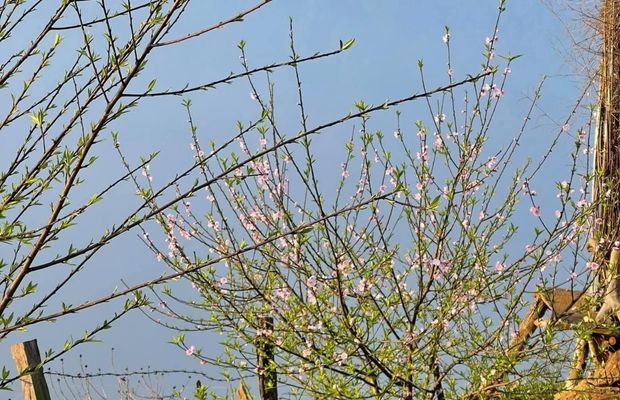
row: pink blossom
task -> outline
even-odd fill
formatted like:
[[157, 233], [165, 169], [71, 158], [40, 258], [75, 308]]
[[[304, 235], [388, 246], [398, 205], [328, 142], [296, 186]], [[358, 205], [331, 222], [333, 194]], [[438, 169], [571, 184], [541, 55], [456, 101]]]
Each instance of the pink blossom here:
[[425, 162], [428, 160], [428, 152], [427, 145], [423, 145], [420, 152], [416, 152], [416, 158], [422, 161]]
[[592, 262], [591, 261], [586, 263], [586, 267], [592, 271], [596, 271], [601, 266], [598, 263]]
[[498, 161], [496, 156], [491, 156], [493, 157], [490, 157], [486, 164], [486, 167], [492, 170], [497, 163], [497, 161]]
[[348, 358], [348, 355], [344, 352], [340, 352], [342, 353], [334, 353], [333, 355], [334, 361], [335, 361], [339, 364], [340, 364]]
[[[307, 294], [309, 304], [316, 304], [317, 302], [316, 297], [313, 291], [308, 289]], [[319, 323], [320, 325], [320, 322]]]
[[564, 133], [568, 132], [570, 128], [570, 124], [567, 123], [565, 124], [561, 127], [561, 132]]
[[276, 296], [281, 299], [285, 301], [286, 301], [290, 298], [291, 294], [289, 289], [287, 287], [284, 287], [276, 289]]
[[504, 270], [505, 266], [504, 264], [499, 261], [497, 261], [495, 265], [495, 270], [499, 273], [500, 273]]
[[362, 295], [365, 293], [369, 286], [365, 278], [361, 280], [360, 280], [354, 290], [356, 294], [361, 295]]
[[142, 172], [141, 172], [144, 177], [148, 177], [146, 178], [150, 181], [152, 181], [152, 175], [151, 177], [149, 170], [150, 172], [150, 167], [147, 163], [142, 169]]
[[436, 149], [442, 149], [443, 147], [443, 141], [440, 135], [436, 135], [434, 143], [434, 145]]
[[490, 85], [487, 83], [483, 85], [480, 92], [480, 96], [485, 96], [491, 89], [491, 85]]
[[191, 240], [191, 235], [187, 230], [183, 228], [179, 228], [179, 233], [181, 236], [187, 240]]
[[495, 88], [492, 93], [491, 96], [493, 98], [498, 98], [504, 96], [505, 94], [504, 90], [500, 88]]
[[585, 140], [587, 136], [587, 134], [585, 130], [579, 130], [578, 133], [578, 140], [583, 143]]
[[539, 217], [540, 215], [540, 207], [538, 206], [531, 206], [529, 212], [535, 217]]
[[308, 278], [306, 283], [309, 288], [313, 288], [316, 287], [317, 283], [317, 278], [313, 275]]
[[188, 347], [185, 352], [187, 356], [192, 356], [194, 354], [195, 350], [195, 346], [191, 345], [193, 346]]

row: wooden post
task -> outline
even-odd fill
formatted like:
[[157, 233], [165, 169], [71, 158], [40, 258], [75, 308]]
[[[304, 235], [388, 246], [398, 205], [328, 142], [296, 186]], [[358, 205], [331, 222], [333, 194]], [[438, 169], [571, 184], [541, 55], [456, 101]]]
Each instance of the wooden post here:
[[[267, 334], [257, 335], [257, 358], [259, 391], [261, 400], [278, 400], [277, 387], [277, 372], [275, 368], [275, 358], [274, 346]], [[269, 316], [262, 316], [260, 319], [260, 329], [264, 332], [273, 332], [273, 318]]]
[[587, 365], [589, 349], [588, 345], [587, 340], [583, 339], [577, 339], [577, 343], [572, 362], [565, 385], [565, 389], [570, 389], [576, 386], [577, 383], [584, 377], [584, 373], [586, 369]]
[[543, 317], [548, 307], [539, 295], [536, 295], [533, 303], [528, 311], [528, 312], [520, 324], [519, 328], [509, 346], [508, 355], [513, 356], [517, 356], [525, 347], [529, 338], [536, 327], [536, 322]]
[[242, 379], [239, 384], [239, 386], [236, 392], [238, 400], [250, 400], [250, 399]]
[[41, 358], [36, 339], [29, 341], [15, 344], [11, 346], [11, 354], [19, 373], [23, 374], [20, 379], [24, 400], [51, 400], [41, 364]]

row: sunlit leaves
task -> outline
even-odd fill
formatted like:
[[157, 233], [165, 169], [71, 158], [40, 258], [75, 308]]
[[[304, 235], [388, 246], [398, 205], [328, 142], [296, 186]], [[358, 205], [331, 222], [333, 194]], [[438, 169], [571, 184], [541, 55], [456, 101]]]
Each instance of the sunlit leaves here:
[[338, 42], [340, 43], [340, 50], [343, 51], [347, 50], [352, 47], [355, 42], [355, 39], [353, 38], [344, 42], [342, 41]]

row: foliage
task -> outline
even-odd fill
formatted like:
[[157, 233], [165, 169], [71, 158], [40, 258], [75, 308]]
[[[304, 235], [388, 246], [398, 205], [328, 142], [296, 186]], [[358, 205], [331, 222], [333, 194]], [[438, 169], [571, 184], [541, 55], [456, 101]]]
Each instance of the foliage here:
[[[443, 38], [448, 60], [445, 85], [429, 90], [422, 59], [418, 63], [422, 85], [419, 92], [375, 105], [358, 100], [351, 111], [334, 120], [311, 123], [306, 111], [301, 65], [354, 49], [355, 39], [342, 40], [333, 50], [306, 55], [297, 54], [291, 21], [290, 59], [253, 68], [246, 58], [247, 42], [238, 43], [242, 71], [195, 85], [160, 90], [162, 77], [149, 76], [149, 60], [153, 55], [241, 20], [271, 2], [265, 0], [216, 24], [176, 35], [193, 1], [157, 0], [119, 5], [68, 0], [53, 9], [39, 1], [12, 1], [0, 6], [0, 42], [20, 49], [2, 54], [0, 84], [6, 100], [0, 130], [19, 139], [4, 147], [0, 176], [0, 288], [0, 335], [3, 340], [29, 326], [61, 318], [119, 298], [125, 301], [116, 313], [94, 323], [80, 339], [69, 339], [62, 348], [46, 351], [44, 364], [95, 338], [132, 310], [139, 309], [159, 323], [179, 331], [171, 341], [197, 360], [219, 366], [226, 381], [276, 376], [283, 396], [325, 398], [456, 398], [485, 395], [488, 391], [525, 396], [557, 386], [569, 359], [570, 347], [550, 328], [532, 337], [526, 349], [519, 350], [510, 342], [537, 283], [587, 286], [591, 280], [579, 265], [583, 240], [591, 225], [588, 202], [590, 151], [587, 141], [592, 114], [576, 133], [565, 176], [557, 181], [557, 212], [542, 209], [532, 185], [555, 151], [567, 151], [562, 145], [581, 100], [538, 157], [519, 164], [519, 151], [540, 98], [540, 87], [533, 96], [529, 111], [513, 139], [499, 141], [503, 128], [493, 125], [516, 55], [496, 56], [498, 25], [506, 2], [500, 1], [498, 17], [484, 46], [482, 69], [456, 80], [452, 67], [448, 27]], [[116, 129], [141, 102], [180, 95], [188, 118], [193, 156], [190, 166], [163, 183], [154, 184], [150, 167], [158, 152], [135, 162], [126, 153]], [[169, 274], [75, 304], [64, 304], [64, 291], [108, 244], [137, 230], [157, 259], [172, 268]], [[240, 121], [233, 136], [205, 143], [194, 120], [193, 99], [201, 93], [245, 78], [258, 109], [253, 121]], [[100, 204], [119, 192], [126, 181], [134, 186], [138, 199], [134, 208], [124, 207], [115, 223], [77, 246], [70, 235], [86, 225]], [[297, 134], [278, 124], [272, 72], [285, 67], [294, 71], [299, 118]], [[98, 163], [107, 136], [125, 171], [102, 184], [89, 176], [109, 176], [108, 167]], [[325, 175], [323, 165], [330, 164], [316, 141], [325, 137], [344, 153], [338, 174]], [[186, 332], [221, 332], [221, 352], [192, 344]], [[27, 45], [17, 37], [34, 15], [46, 15], [46, 22]], [[376, 128], [371, 116], [388, 111], [394, 114], [393, 135]], [[196, 398], [222, 397], [207, 384], [196, 387]], [[428, 112], [413, 116], [401, 108], [410, 103], [422, 103]], [[192, 292], [179, 291], [178, 277], [191, 284]], [[6, 387], [18, 377], [3, 375], [0, 387]], [[273, 350], [276, 358], [264, 364], [257, 363]], [[344, 140], [339, 132], [349, 129], [352, 133]], [[572, 254], [568, 267], [559, 261]], [[157, 308], [148, 296], [161, 300]]]
[[[418, 63], [424, 92], [378, 105], [356, 102], [354, 111], [334, 121], [311, 125], [307, 116], [300, 68], [295, 64], [300, 132], [289, 136], [277, 125], [273, 85], [261, 92], [255, 78], [248, 74], [248, 83], [262, 113], [255, 123], [237, 128], [240, 153], [221, 154], [213, 143], [207, 156], [192, 117], [191, 101], [185, 101], [195, 157], [200, 161], [201, 191], [182, 207], [170, 207], [156, 218], [164, 238], [144, 230], [144, 240], [157, 257], [191, 282], [193, 294], [167, 287], [159, 295], [161, 307], [150, 306], [154, 321], [182, 332], [172, 342], [202, 362], [227, 368], [224, 377], [278, 376], [279, 394], [329, 399], [376, 398], [454, 398], [483, 397], [488, 393], [537, 399], [557, 387], [570, 360], [572, 347], [566, 337], [555, 334], [552, 327], [535, 335], [521, 351], [512, 339], [537, 285], [590, 285], [589, 273], [579, 265], [584, 238], [591, 226], [588, 201], [590, 149], [587, 139], [592, 114], [577, 132], [565, 177], [556, 181], [557, 211], [542, 210], [535, 190], [531, 186], [569, 130], [570, 117], [557, 130], [541, 157], [518, 164], [517, 155], [540, 97], [540, 86], [531, 100], [530, 110], [514, 138], [501, 142], [496, 137], [502, 131], [492, 123], [501, 102], [515, 56], [496, 57], [497, 33], [486, 39], [482, 71], [462, 81], [454, 80], [450, 58], [450, 33], [447, 28], [443, 39], [448, 51], [447, 85], [433, 90], [426, 89], [423, 60]], [[321, 175], [320, 147], [313, 142], [318, 135], [329, 135], [334, 144], [345, 126], [352, 132], [343, 143], [344, 157], [335, 183]], [[222, 354], [192, 345], [185, 333], [213, 330], [222, 333]], [[387, 135], [373, 125], [371, 115], [388, 110], [395, 112], [395, 133]], [[426, 117], [408, 117], [398, 106], [412, 101], [421, 101], [429, 108]], [[276, 357], [265, 366], [258, 362], [272, 348]], [[298, 58], [291, 26], [291, 59]], [[244, 44], [239, 46], [244, 67], [249, 72]], [[571, 266], [561, 265], [562, 256], [572, 255]], [[150, 190], [136, 181], [138, 191]]]

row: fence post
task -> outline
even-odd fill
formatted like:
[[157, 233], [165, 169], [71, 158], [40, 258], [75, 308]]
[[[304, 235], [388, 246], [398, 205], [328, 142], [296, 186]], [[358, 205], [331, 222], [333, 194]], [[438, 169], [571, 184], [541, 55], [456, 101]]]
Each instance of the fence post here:
[[239, 384], [239, 386], [236, 393], [237, 393], [237, 399], [240, 400], [250, 400], [250, 398], [246, 390], [243, 380], [241, 380]]
[[15, 344], [11, 346], [11, 354], [17, 368], [18, 373], [22, 374], [27, 371], [20, 379], [24, 400], [51, 400], [41, 364], [41, 358], [36, 339], [29, 341]]
[[[274, 352], [274, 346], [269, 336], [263, 335], [257, 335], [257, 358], [259, 391], [261, 400], [278, 400], [277, 387], [277, 372], [275, 367]], [[260, 330], [273, 332], [273, 318], [269, 316], [260, 316]]]

